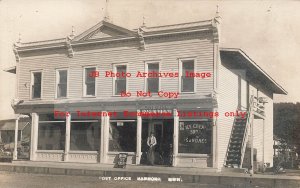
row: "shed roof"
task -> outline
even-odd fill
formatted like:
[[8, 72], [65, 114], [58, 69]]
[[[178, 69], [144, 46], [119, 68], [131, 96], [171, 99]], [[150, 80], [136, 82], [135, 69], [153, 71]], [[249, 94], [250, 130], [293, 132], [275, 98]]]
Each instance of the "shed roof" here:
[[234, 67], [242, 69], [246, 69], [253, 77], [257, 81], [258, 81], [274, 93], [279, 94], [285, 94], [285, 96], [288, 92], [279, 84], [269, 75], [257, 64], [243, 51], [241, 49], [235, 48], [221, 48], [220, 50], [221, 58], [228, 58], [232, 61], [228, 62], [231, 63]]
[[[8, 131], [15, 130], [15, 120], [11, 119], [13, 120], [4, 120], [0, 121], [0, 131]], [[18, 128], [18, 130], [22, 130], [29, 124], [31, 123], [28, 121], [19, 121]]]

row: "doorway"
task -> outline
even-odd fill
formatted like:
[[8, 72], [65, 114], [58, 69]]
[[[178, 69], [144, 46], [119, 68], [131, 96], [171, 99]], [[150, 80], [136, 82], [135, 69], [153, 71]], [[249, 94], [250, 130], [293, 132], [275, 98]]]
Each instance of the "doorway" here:
[[156, 120], [148, 119], [150, 120], [143, 120], [142, 125], [142, 155], [141, 164], [147, 164], [147, 153], [149, 148], [147, 144], [147, 139], [153, 132], [156, 139], [157, 143], [154, 149], [155, 153], [155, 165], [162, 165], [171, 166], [172, 164], [173, 142], [173, 133], [174, 119]]

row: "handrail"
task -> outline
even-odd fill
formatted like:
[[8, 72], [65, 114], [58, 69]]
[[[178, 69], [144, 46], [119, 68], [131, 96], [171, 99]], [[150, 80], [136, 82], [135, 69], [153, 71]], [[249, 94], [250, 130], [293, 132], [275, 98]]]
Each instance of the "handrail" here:
[[253, 115], [252, 116], [253, 111], [252, 113], [254, 100], [253, 96], [254, 98], [253, 94], [250, 99], [249, 106], [249, 108], [247, 112], [247, 120], [245, 128], [243, 140], [241, 148], [241, 153], [240, 168], [242, 168], [244, 156], [246, 148], [246, 143], [248, 140], [248, 129], [250, 126], [252, 121]]
[[264, 103], [260, 102], [259, 98], [258, 97], [254, 97], [255, 101], [253, 104], [254, 109], [254, 113], [255, 112], [263, 116], [265, 115], [265, 110]]

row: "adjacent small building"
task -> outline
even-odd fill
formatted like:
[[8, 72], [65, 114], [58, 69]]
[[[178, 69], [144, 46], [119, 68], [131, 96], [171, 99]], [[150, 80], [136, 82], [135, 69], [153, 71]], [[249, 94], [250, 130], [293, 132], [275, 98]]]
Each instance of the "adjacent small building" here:
[[[7, 71], [16, 71], [17, 79], [17, 98], [14, 104], [15, 114], [28, 114], [32, 118], [30, 160], [35, 161], [46, 161], [114, 164], [118, 153], [128, 153], [128, 164], [145, 165], [145, 154], [148, 149], [146, 141], [150, 133], [154, 133], [157, 140], [156, 152], [158, 165], [167, 165], [183, 167], [210, 168], [220, 170], [224, 167], [243, 167], [245, 151], [251, 144], [256, 151], [257, 164], [273, 163], [273, 94], [287, 94], [287, 92], [241, 50], [220, 46], [220, 18], [217, 16], [211, 20], [153, 27], [141, 26], [140, 28], [131, 30], [112, 23], [108, 20], [104, 20], [77, 36], [73, 33], [65, 38], [25, 43], [15, 43], [14, 48], [16, 59], [16, 68]], [[253, 138], [251, 142], [251, 131]]]
[[[0, 161], [3, 156], [1, 155], [5, 152], [13, 152], [16, 147], [19, 151], [18, 154], [18, 158], [21, 159], [29, 159], [29, 153], [30, 137], [31, 127], [30, 123], [31, 123], [29, 118], [22, 118], [18, 123], [18, 129], [16, 133], [16, 130], [15, 119], [11, 119], [3, 120], [0, 121]], [[15, 137], [17, 132], [17, 138]]]

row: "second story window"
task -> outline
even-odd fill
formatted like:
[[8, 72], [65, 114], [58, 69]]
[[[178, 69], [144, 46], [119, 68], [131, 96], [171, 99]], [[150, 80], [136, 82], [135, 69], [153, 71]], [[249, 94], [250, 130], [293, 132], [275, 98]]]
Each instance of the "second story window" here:
[[42, 72], [33, 72], [32, 75], [31, 92], [31, 97], [32, 99], [36, 99], [41, 98], [42, 78]]
[[[115, 78], [114, 83], [114, 95], [121, 95], [121, 92], [126, 92], [127, 89], [126, 84], [127, 86], [126, 80], [126, 76], [119, 76]], [[115, 68], [115, 72], [119, 75], [126, 75], [127, 67], [126, 65], [116, 65]]]
[[67, 97], [67, 87], [68, 71], [66, 70], [57, 70], [57, 98]]
[[159, 63], [148, 63], [147, 65], [148, 71], [148, 75], [146, 83], [146, 91], [152, 92], [155, 93], [153, 92], [158, 92], [159, 90], [159, 79], [158, 75], [159, 71]]
[[84, 69], [84, 96], [95, 96], [96, 90], [96, 78], [94, 76], [90, 76], [95, 72], [96, 72], [96, 67], [88, 67]]
[[181, 74], [181, 81], [180, 85], [181, 89], [181, 92], [193, 92], [195, 91], [195, 87], [194, 82], [195, 84], [195, 78], [193, 76], [189, 76], [190, 74], [195, 72], [195, 60], [193, 59], [189, 59], [187, 60], [180, 60]]

